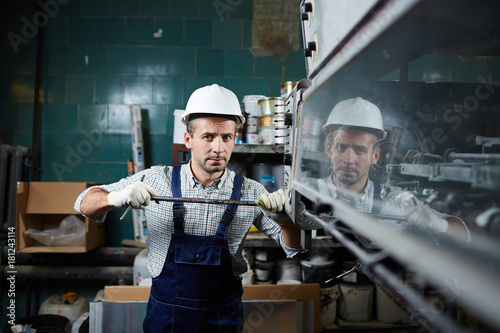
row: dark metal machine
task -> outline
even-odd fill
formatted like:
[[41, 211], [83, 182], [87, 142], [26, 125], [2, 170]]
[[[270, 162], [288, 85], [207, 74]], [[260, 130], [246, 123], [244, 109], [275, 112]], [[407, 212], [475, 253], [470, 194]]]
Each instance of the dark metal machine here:
[[[308, 247], [312, 230], [322, 230], [356, 256], [359, 270], [381, 287], [425, 329], [438, 332], [500, 331], [500, 16], [500, 2], [463, 0], [453, 1], [436, 0], [380, 1], [374, 0], [352, 1], [305, 0], [300, 3], [307, 75], [294, 89], [286, 101], [286, 123], [289, 140], [285, 146], [285, 174], [286, 212], [302, 230], [303, 246]], [[428, 233], [409, 230], [394, 233], [379, 222], [379, 217], [362, 213], [318, 191], [317, 181], [330, 175], [332, 171], [321, 129], [332, 109], [341, 100], [359, 97], [376, 104], [381, 111], [387, 138], [378, 144], [382, 154], [369, 173], [369, 178], [386, 186], [398, 186], [438, 211], [460, 217], [470, 230], [470, 243], [460, 246], [446, 238], [430, 237]], [[441, 292], [442, 310], [436, 311], [424, 296], [424, 290], [410, 287], [395, 271], [413, 272], [423, 279], [425, 288], [431, 287]], [[458, 320], [457, 313], [473, 313], [477, 320], [474, 328]], [[360, 240], [377, 245], [377, 251], [370, 251]]]

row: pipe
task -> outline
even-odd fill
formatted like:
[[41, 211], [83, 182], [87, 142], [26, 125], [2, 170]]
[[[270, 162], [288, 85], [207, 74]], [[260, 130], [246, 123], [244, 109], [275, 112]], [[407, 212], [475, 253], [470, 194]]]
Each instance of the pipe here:
[[476, 160], [481, 161], [486, 160], [500, 160], [500, 154], [492, 154], [472, 153], [462, 153], [450, 152], [447, 157], [451, 160], [461, 159], [466, 160]]
[[4, 275], [8, 272], [8, 274], [15, 274], [15, 278], [26, 279], [84, 279], [109, 280], [118, 277], [133, 280], [133, 267], [129, 266], [102, 267], [84, 266], [76, 267], [78, 266], [40, 266], [20, 265], [16, 265], [14, 272], [7, 266], [2, 266], [2, 274]]
[[[37, 42], [36, 57], [36, 61], [34, 93], [34, 105], [32, 142], [31, 163], [31, 174], [30, 181], [36, 181], [38, 168], [38, 158], [39, 134], [41, 121], [40, 120], [41, 105], [43, 98], [40, 93], [42, 88], [43, 66], [44, 40], [44, 25], [40, 25], [38, 28]], [[43, 12], [39, 3], [38, 7], [39, 11]]]
[[230, 200], [209, 199], [195, 198], [174, 197], [157, 196], [152, 196], [151, 199], [153, 201], [162, 201], [177, 202], [200, 203], [209, 204], [240, 205], [253, 206], [257, 206], [257, 203], [253, 201]]
[[452, 332], [463, 333], [468, 332], [456, 324], [446, 316], [438, 312], [419, 295], [413, 290], [399, 280], [397, 276], [379, 261], [387, 257], [383, 252], [373, 255], [368, 254], [352, 241], [342, 234], [335, 226], [338, 221], [331, 223], [327, 223], [317, 216], [306, 211], [304, 215], [318, 224], [327, 232], [333, 236], [366, 265], [363, 270], [369, 278], [373, 278], [374, 282], [381, 285], [383, 289], [389, 291], [398, 290], [398, 293], [391, 292], [390, 296], [408, 312], [412, 315], [414, 319], [427, 329], [434, 332], [441, 332], [445, 333]]

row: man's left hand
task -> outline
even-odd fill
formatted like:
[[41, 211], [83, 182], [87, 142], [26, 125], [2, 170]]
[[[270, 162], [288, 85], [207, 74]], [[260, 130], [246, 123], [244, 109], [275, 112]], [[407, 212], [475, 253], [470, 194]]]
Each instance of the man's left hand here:
[[420, 205], [413, 207], [406, 211], [406, 215], [408, 215], [408, 219], [409, 225], [417, 228], [423, 230], [430, 230], [431, 232], [442, 233], [446, 232], [448, 228], [448, 222], [434, 215], [428, 207], [424, 205]]
[[258, 205], [266, 216], [270, 218], [280, 225], [288, 224], [291, 220], [288, 216], [283, 210], [285, 199], [283, 188], [279, 190], [266, 195], [266, 194], [262, 195], [257, 202]]

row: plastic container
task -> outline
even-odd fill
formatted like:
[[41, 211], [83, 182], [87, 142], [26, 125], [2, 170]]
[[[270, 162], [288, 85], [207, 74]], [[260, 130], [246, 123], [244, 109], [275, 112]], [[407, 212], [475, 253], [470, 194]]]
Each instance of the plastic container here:
[[245, 127], [245, 131], [247, 134], [252, 133], [258, 133], [259, 118], [254, 116], [249, 116], [246, 118]]
[[243, 99], [243, 102], [245, 106], [245, 112], [250, 116], [257, 117], [260, 115], [259, 112], [258, 100], [262, 99], [267, 97], [263, 95], [245, 95]]
[[279, 281], [282, 280], [292, 280], [300, 282], [301, 278], [301, 269], [300, 264], [298, 259], [294, 258], [289, 258], [285, 259], [281, 259], [277, 260], [276, 259], [274, 272], [275, 280]]
[[302, 281], [305, 283], [319, 283], [320, 287], [327, 287], [325, 282], [335, 276], [335, 261], [333, 260], [321, 262], [314, 262], [305, 260], [301, 260], [300, 262], [302, 269]]
[[376, 306], [377, 320], [383, 323], [390, 324], [409, 324], [410, 320], [410, 316], [390, 298], [380, 287], [376, 286]]
[[259, 138], [260, 144], [265, 144], [270, 145], [275, 144], [275, 138], [276, 134], [275, 130], [275, 126], [259, 126]]
[[338, 303], [338, 309], [337, 314], [340, 319], [352, 322], [364, 322], [372, 319], [373, 309], [374, 287], [373, 285], [356, 285], [341, 283], [340, 286], [341, 294]]
[[[84, 313], [89, 311], [89, 302], [87, 298], [82, 296], [73, 301], [65, 299], [59, 295], [51, 296], [41, 304], [39, 311], [39, 315], [45, 315], [50, 314], [63, 316], [68, 319], [70, 324], [72, 324]], [[75, 296], [76, 299], [76, 293]]]
[[176, 144], [183, 144], [184, 142], [184, 134], [186, 130], [186, 126], [183, 124], [181, 119], [183, 114], [184, 114], [185, 110], [181, 110], [178, 109], [174, 110], [174, 128], [173, 143]]
[[320, 288], [320, 323], [323, 328], [329, 328], [335, 322], [337, 314], [337, 301], [340, 296], [340, 288], [338, 284], [334, 285], [335, 286], [324, 288]]
[[272, 280], [272, 270], [274, 266], [274, 262], [266, 262], [258, 260], [255, 260], [254, 269], [254, 273], [255, 281], [267, 281]]
[[242, 274], [241, 275], [242, 281], [242, 285], [252, 285], [254, 281], [254, 274], [253, 270], [248, 270], [248, 271]]
[[[262, 184], [268, 192], [273, 192], [275, 188], [275, 180], [272, 173], [272, 164], [266, 163], [256, 163], [251, 165], [251, 178]], [[258, 259], [257, 254], [256, 255], [256, 259]]]
[[273, 280], [271, 278], [270, 280], [262, 281], [258, 280], [254, 280], [254, 284], [257, 285], [266, 285], [273, 284]]
[[[274, 178], [274, 185], [276, 190], [285, 188], [284, 187], [284, 174], [285, 170], [284, 169], [284, 165], [280, 164], [278, 164], [272, 166], [272, 175]], [[300, 264], [299, 267], [300, 269]]]
[[275, 258], [274, 251], [272, 248], [255, 248], [254, 251], [254, 258], [255, 260], [271, 262], [272, 260], [273, 262]]
[[294, 285], [301, 284], [301, 281], [299, 280], [279, 280], [278, 279], [277, 284], [282, 285]]
[[248, 144], [260, 144], [260, 138], [258, 133], [246, 133], [245, 138], [246, 136], [245, 142]]
[[140, 251], [136, 256], [134, 260], [133, 273], [133, 281], [134, 285], [139, 286], [152, 286], [152, 280], [151, 275], [147, 267], [148, 248], [147, 248]]

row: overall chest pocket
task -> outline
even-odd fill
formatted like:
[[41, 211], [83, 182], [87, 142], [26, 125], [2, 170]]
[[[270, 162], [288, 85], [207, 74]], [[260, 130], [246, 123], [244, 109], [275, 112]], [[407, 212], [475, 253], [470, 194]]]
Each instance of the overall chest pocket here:
[[180, 298], [198, 300], [207, 300], [215, 298], [219, 295], [221, 267], [221, 247], [181, 245], [175, 245], [175, 251], [176, 297]]

